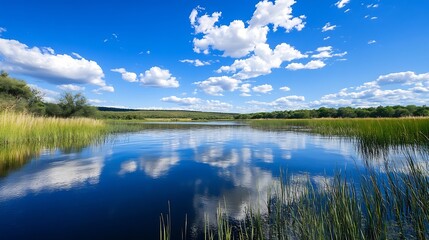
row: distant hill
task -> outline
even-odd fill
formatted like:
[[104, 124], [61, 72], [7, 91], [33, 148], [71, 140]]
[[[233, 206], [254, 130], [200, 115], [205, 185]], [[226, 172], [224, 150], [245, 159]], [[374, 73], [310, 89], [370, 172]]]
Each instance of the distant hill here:
[[130, 120], [134, 119], [138, 120], [151, 119], [183, 119], [204, 120], [227, 119], [235, 119], [233, 118], [239, 114], [235, 113], [230, 113], [208, 112], [193, 111], [183, 110], [147, 110], [127, 109], [121, 108], [101, 107], [97, 107], [100, 112], [99, 113], [100, 118], [109, 119], [119, 119]]
[[140, 111], [136, 109], [117, 108], [111, 107], [98, 107], [96, 108], [100, 111], [105, 111], [120, 112], [125, 112], [136, 111]]

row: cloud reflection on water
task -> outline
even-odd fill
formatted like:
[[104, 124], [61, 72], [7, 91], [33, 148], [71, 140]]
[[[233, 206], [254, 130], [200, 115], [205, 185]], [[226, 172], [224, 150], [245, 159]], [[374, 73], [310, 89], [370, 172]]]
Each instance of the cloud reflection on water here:
[[6, 179], [1, 185], [0, 192], [0, 201], [2, 201], [25, 196], [29, 194], [36, 194], [43, 191], [65, 190], [78, 187], [84, 184], [97, 184], [99, 181], [99, 177], [104, 164], [104, 156], [96, 156], [84, 159], [74, 158], [61, 161], [49, 162], [43, 169], [23, 175], [18, 174]]
[[140, 166], [147, 176], [149, 176], [155, 179], [167, 174], [171, 167], [179, 163], [180, 160], [178, 155], [174, 152], [172, 156], [164, 157], [142, 157], [140, 160]]

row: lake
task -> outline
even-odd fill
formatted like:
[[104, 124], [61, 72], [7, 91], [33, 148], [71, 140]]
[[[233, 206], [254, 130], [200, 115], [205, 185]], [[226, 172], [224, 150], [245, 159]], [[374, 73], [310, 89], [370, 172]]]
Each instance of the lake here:
[[1, 239], [159, 239], [160, 214], [171, 213], [173, 239], [180, 239], [181, 231], [186, 221], [188, 227], [187, 236], [193, 239], [200, 238], [206, 221], [215, 222], [216, 210], [219, 206], [225, 207], [231, 219], [242, 220], [246, 207], [266, 207], [265, 199], [269, 190], [281, 175], [297, 183], [304, 183], [308, 178], [317, 186], [322, 186], [339, 171], [354, 171], [362, 167], [362, 158], [353, 142], [343, 138], [322, 136], [304, 132], [278, 131], [267, 131], [232, 122], [210, 122], [195, 124], [148, 123], [148, 129], [136, 133], [118, 134], [105, 141], [73, 151], [66, 150], [43, 151], [23, 166], [12, 171], [0, 178], [0, 225]]

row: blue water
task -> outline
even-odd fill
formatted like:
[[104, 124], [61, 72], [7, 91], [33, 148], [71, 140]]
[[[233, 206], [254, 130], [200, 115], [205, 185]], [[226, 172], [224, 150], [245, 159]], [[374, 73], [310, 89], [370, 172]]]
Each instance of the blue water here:
[[188, 226], [188, 236], [195, 238], [201, 233], [206, 215], [212, 223], [219, 204], [226, 207], [230, 216], [238, 220], [243, 218], [243, 211], [249, 203], [253, 206], [264, 206], [267, 192], [280, 175], [280, 169], [287, 170], [287, 175], [297, 181], [305, 181], [308, 175], [313, 183], [320, 184], [332, 178], [336, 171], [343, 169], [352, 169], [360, 166], [360, 159], [355, 147], [350, 141], [305, 133], [257, 130], [246, 125], [213, 123], [183, 128], [148, 129], [137, 133], [117, 135], [104, 143], [87, 147], [78, 152], [47, 151], [21, 168], [0, 179], [0, 239], [158, 239], [160, 213], [166, 214], [170, 203], [174, 239], [180, 239], [186, 215]]

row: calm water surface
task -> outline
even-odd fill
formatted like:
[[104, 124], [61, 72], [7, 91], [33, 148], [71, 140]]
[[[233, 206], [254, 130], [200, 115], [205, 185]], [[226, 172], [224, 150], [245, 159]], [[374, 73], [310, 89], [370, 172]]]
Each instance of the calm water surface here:
[[294, 182], [305, 182], [308, 175], [314, 184], [322, 184], [332, 178], [336, 170], [360, 168], [360, 159], [353, 143], [337, 138], [330, 138], [304, 133], [280, 131], [263, 131], [240, 125], [222, 122], [191, 125], [182, 124], [178, 126], [153, 124], [154, 128], [135, 133], [118, 135], [105, 143], [87, 147], [78, 152], [47, 151], [27, 164], [0, 179], [0, 239], [158, 239], [160, 213], [168, 213], [168, 202], [171, 206], [173, 233], [179, 239], [186, 215], [188, 222], [188, 234], [196, 238], [202, 231], [205, 215], [214, 223], [216, 210], [219, 204], [226, 207], [231, 217], [238, 220], [244, 217], [243, 211], [249, 203], [253, 206], [265, 206], [265, 198], [268, 190], [280, 175], [280, 169], [286, 170]]

